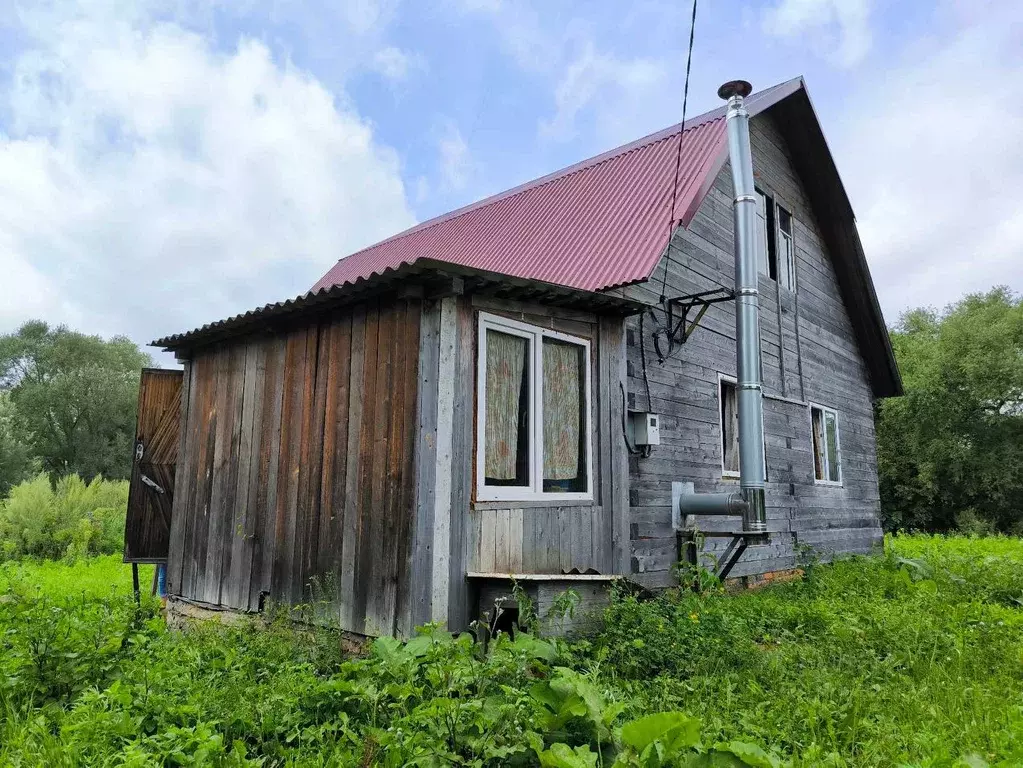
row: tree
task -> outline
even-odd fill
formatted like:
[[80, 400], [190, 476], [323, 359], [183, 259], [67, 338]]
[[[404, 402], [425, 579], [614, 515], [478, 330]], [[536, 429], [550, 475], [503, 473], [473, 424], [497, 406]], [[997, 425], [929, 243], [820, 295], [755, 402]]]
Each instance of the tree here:
[[108, 341], [72, 331], [62, 326], [51, 328], [43, 321], [29, 321], [15, 333], [0, 336], [0, 386], [9, 389], [9, 398], [15, 409], [14, 424], [40, 461], [44, 470], [55, 476], [77, 473], [87, 480], [101, 474], [109, 478], [126, 478], [129, 474], [141, 367], [151, 364], [150, 358], [126, 337], [114, 337]]
[[905, 386], [905, 396], [881, 402], [878, 408], [878, 461], [884, 526], [889, 530], [909, 528], [940, 531], [963, 527], [1019, 532], [1023, 529], [1023, 300], [1005, 288], [996, 288], [986, 294], [970, 295], [942, 312], [922, 308], [904, 314], [890, 334]]
[[29, 444], [21, 435], [15, 421], [15, 409], [8, 392], [0, 390], [0, 499], [5, 498], [12, 487], [31, 477], [39, 471], [39, 462], [35, 457]]

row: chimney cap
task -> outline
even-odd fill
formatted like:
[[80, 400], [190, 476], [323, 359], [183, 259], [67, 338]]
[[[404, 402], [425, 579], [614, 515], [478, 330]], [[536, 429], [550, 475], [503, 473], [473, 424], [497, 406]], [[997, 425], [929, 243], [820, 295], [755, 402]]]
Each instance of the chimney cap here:
[[745, 98], [752, 92], [752, 86], [749, 82], [742, 80], [735, 80], [727, 82], [720, 86], [717, 92], [718, 96], [724, 100], [727, 100], [736, 95]]

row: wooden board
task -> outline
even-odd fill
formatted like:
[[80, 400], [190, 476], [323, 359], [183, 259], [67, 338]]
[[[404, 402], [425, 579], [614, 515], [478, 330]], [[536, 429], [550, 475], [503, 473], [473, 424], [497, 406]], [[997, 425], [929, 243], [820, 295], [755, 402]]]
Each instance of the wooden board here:
[[173, 594], [204, 603], [240, 610], [258, 611], [270, 602], [313, 605], [313, 615], [354, 632], [385, 635], [412, 626], [412, 540], [415, 527], [415, 468], [421, 299], [402, 298], [369, 302], [275, 333], [261, 333], [203, 350], [189, 362], [188, 414], [180, 443], [182, 458], [170, 567]]
[[179, 370], [143, 369], [140, 381], [137, 421], [125, 532], [124, 561], [137, 563], [166, 562], [170, 547], [172, 513], [180, 439], [183, 383], [183, 372]]

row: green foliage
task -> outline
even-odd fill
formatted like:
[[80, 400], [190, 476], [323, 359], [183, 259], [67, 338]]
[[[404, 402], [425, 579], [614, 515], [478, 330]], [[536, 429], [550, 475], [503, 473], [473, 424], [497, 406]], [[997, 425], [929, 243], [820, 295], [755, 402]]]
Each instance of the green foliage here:
[[39, 472], [39, 462], [35, 459], [31, 447], [20, 431], [15, 422], [15, 410], [8, 391], [0, 390], [0, 499], [6, 497], [12, 487]]
[[971, 295], [940, 313], [922, 308], [905, 314], [890, 334], [905, 386], [905, 396], [880, 402], [877, 415], [878, 465], [885, 530], [923, 530], [941, 532], [959, 528], [968, 532], [1023, 532], [1023, 299], [1001, 288], [982, 295]]
[[612, 668], [623, 677], [638, 679], [668, 674], [683, 678], [698, 674], [713, 674], [719, 669], [740, 670], [747, 667], [754, 657], [753, 642], [741, 618], [733, 613], [731, 601], [721, 599], [721, 592], [698, 593], [683, 589], [663, 592], [653, 600], [643, 600], [632, 594], [617, 594], [605, 616], [606, 629], [598, 641], [598, 646]]
[[852, 766], [1014, 766], [1023, 763], [1023, 545], [1018, 539], [914, 536], [888, 539], [884, 556], [817, 565], [813, 581], [772, 586], [754, 593], [669, 593], [648, 602], [620, 593], [609, 609], [606, 633], [588, 643], [566, 645], [519, 631], [512, 638], [500, 632], [484, 645], [428, 625], [407, 644], [382, 637], [360, 658], [341, 654], [339, 632], [296, 630], [285, 621], [200, 626], [184, 634], [166, 632], [149, 600], [137, 608], [129, 597], [129, 571], [112, 556], [67, 563], [25, 561], [0, 565], [0, 765], [172, 765], [553, 766], [561, 768]]
[[123, 536], [128, 494], [128, 481], [107, 481], [98, 476], [87, 485], [76, 474], [61, 478], [54, 489], [45, 473], [32, 480], [24, 482], [12, 489], [8, 498], [0, 503], [0, 560], [25, 557], [57, 559], [62, 557], [73, 559], [84, 556], [120, 552], [123, 548]]
[[[42, 321], [31, 321], [23, 325], [16, 333], [0, 336], [0, 388], [7, 389], [14, 408], [13, 422], [19, 442], [29, 445], [33, 455], [41, 460], [43, 469], [55, 476], [76, 473], [88, 479], [101, 475], [112, 478], [127, 478], [130, 468], [140, 370], [151, 363], [149, 356], [143, 353], [127, 338], [117, 337], [107, 340], [71, 331], [62, 326], [52, 328]], [[0, 452], [4, 443], [0, 424]]]

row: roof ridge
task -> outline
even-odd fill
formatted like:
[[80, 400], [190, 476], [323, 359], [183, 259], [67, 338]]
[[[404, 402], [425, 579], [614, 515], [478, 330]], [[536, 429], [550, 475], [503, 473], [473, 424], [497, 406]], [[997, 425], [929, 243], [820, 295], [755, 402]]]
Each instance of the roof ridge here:
[[[427, 230], [463, 215], [578, 173], [598, 167], [605, 163], [674, 136], [681, 130], [684, 134], [725, 117], [726, 106], [722, 105], [686, 120], [684, 124], [677, 123], [557, 170], [428, 219], [338, 259], [335, 265], [344, 260], [404, 237]], [[802, 76], [797, 76], [786, 81], [780, 82], [752, 94], [747, 100], [751, 116], [762, 111], [757, 101], [777, 90], [803, 84]]]

